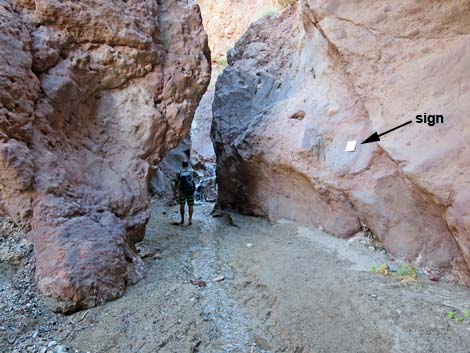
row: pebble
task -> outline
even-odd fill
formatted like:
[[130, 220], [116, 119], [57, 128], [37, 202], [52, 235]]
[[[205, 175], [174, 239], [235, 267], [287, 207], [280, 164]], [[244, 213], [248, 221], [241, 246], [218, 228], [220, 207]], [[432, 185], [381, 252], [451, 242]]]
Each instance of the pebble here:
[[357, 243], [365, 245], [370, 245], [371, 243], [371, 239], [365, 236], [363, 232], [360, 232], [358, 233], [349, 239], [348, 238], [348, 242], [351, 246], [352, 243]]
[[67, 347], [63, 345], [59, 345], [54, 348], [53, 353], [68, 353], [69, 351], [68, 347]]
[[216, 277], [211, 281], [214, 282], [219, 282], [224, 281], [225, 277], [222, 275], [220, 275]]
[[440, 273], [437, 270], [426, 267], [424, 270], [424, 271], [427, 276], [429, 280], [434, 281], [438, 281], [440, 277]]
[[252, 248], [253, 246], [253, 244], [251, 243], [249, 243], [247, 244], [246, 245], [247, 248]]
[[50, 341], [47, 347], [50, 348], [56, 345], [57, 345], [57, 341], [53, 340], [54, 341]]
[[[0, 306], [2, 314], [0, 333], [5, 336], [4, 343], [8, 348], [1, 346], [0, 351], [22, 353], [30, 352], [37, 353], [53, 353], [53, 345], [48, 346], [48, 342], [52, 342], [53, 338], [51, 334], [59, 316], [51, 311], [42, 311], [33, 280], [33, 267], [31, 262], [32, 258], [28, 245], [18, 229], [12, 228], [12, 232], [5, 232], [5, 226], [8, 222], [0, 218], [0, 236], [10, 234], [7, 239], [0, 239], [0, 262], [2, 262], [2, 256], [11, 255], [21, 260], [21, 266], [16, 267], [16, 272], [6, 276], [5, 280], [0, 281]], [[29, 325], [32, 319], [39, 324]], [[69, 352], [65, 349], [57, 353]]]
[[206, 283], [204, 280], [193, 280], [191, 283], [194, 285], [198, 286], [202, 288], [206, 287], [207, 284]]
[[377, 295], [376, 294], [370, 294], [370, 297], [375, 298], [373, 299], [377, 298]]
[[257, 336], [255, 338], [255, 342], [257, 346], [261, 348], [263, 350], [267, 351], [271, 351], [272, 349], [272, 348], [267, 340], [261, 337]]
[[369, 246], [368, 249], [373, 251], [376, 249], [372, 246]]
[[156, 253], [154, 256], [154, 259], [158, 260], [162, 259], [162, 257], [160, 253]]

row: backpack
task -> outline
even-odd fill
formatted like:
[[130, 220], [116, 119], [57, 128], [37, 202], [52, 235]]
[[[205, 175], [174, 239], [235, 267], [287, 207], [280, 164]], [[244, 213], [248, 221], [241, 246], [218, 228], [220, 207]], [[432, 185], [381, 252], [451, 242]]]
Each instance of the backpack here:
[[184, 170], [179, 173], [180, 187], [183, 192], [187, 195], [191, 195], [194, 194], [196, 188], [193, 176], [193, 171], [189, 170]]

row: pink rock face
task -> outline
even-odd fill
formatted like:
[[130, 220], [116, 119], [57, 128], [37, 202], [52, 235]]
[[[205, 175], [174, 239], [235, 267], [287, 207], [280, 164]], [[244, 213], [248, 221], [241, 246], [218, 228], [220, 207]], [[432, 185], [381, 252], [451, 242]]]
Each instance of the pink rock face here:
[[[252, 25], [228, 56], [229, 66], [218, 80], [213, 108], [213, 139], [218, 161], [219, 201], [222, 205], [274, 219], [287, 218], [318, 226], [335, 235], [349, 237], [366, 225], [393, 255], [421, 266], [438, 269], [449, 278], [469, 284], [470, 244], [470, 194], [467, 187], [470, 182], [470, 130], [467, 116], [470, 109], [470, 24], [468, 20], [470, 5], [457, 0], [425, 5], [407, 0], [391, 5], [384, 1], [342, 1], [309, 0], [286, 11], [278, 18], [266, 18]], [[445, 115], [445, 124], [431, 126], [415, 123], [382, 138], [380, 143], [359, 145], [355, 153], [344, 152], [348, 140], [362, 141], [375, 131], [382, 132], [424, 113]]]
[[73, 308], [93, 306], [121, 295], [126, 286], [139, 280], [144, 274], [143, 264], [132, 245], [142, 239], [149, 214], [149, 197], [147, 183], [151, 176], [149, 165], [157, 163], [188, 134], [195, 109], [210, 80], [210, 55], [198, 7], [179, 0], [153, 1], [66, 1], [42, 0], [38, 1], [0, 1], [0, 208], [27, 231], [34, 244], [38, 285], [42, 292], [58, 300], [71, 303]]
[[216, 62], [224, 62], [228, 50], [232, 48], [234, 44], [243, 34], [251, 23], [257, 20], [267, 13], [275, 13], [280, 11], [280, 7], [277, 0], [225, 0], [221, 1], [207, 0], [198, 0], [203, 17], [204, 26], [209, 38], [209, 44], [212, 54], [212, 59]]

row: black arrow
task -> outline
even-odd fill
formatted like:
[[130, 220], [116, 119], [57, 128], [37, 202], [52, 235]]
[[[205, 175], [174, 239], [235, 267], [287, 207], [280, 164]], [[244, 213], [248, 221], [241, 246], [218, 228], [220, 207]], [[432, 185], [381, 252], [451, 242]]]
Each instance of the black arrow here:
[[380, 141], [380, 136], [382, 136], [400, 128], [407, 125], [412, 123], [412, 120], [409, 121], [391, 129], [379, 134], [376, 132], [375, 132], [365, 140], [360, 144], [366, 144], [368, 143]]

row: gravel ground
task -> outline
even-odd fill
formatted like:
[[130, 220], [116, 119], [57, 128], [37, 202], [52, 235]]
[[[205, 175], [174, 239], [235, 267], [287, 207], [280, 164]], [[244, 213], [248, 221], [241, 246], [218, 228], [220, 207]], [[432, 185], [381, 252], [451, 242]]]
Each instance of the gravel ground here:
[[72, 321], [61, 315], [52, 312], [41, 298], [36, 289], [33, 278], [32, 245], [12, 222], [7, 219], [0, 219], [0, 307], [2, 315], [0, 317], [0, 352], [17, 353], [33, 352], [50, 353], [74, 352], [58, 342], [67, 340], [66, 332], [70, 332]]
[[[301, 353], [358, 353], [362, 352], [411, 353], [470, 353], [470, 318], [465, 317], [466, 310], [470, 308], [470, 290], [452, 284], [430, 281], [422, 275], [415, 281], [404, 281], [394, 272], [388, 276], [368, 271], [373, 265], [386, 264], [395, 271], [400, 265], [367, 238], [346, 241], [332, 237], [318, 230], [287, 222], [272, 224], [264, 220], [232, 214], [216, 218], [210, 216], [212, 204], [197, 205], [194, 223], [191, 227], [171, 225], [178, 217], [177, 207], [167, 207], [156, 201], [146, 238], [138, 247], [148, 269], [146, 278], [126, 291], [123, 297], [106, 305], [66, 316], [51, 312], [37, 293], [31, 279], [30, 253], [13, 265], [1, 257], [0, 304], [4, 314], [0, 320], [0, 352], [25, 352], [182, 353], [191, 352], [214, 353], [226, 352], [255, 353], [278, 352]], [[9, 235], [0, 242], [0, 254], [5, 246], [12, 250], [21, 241]]]

